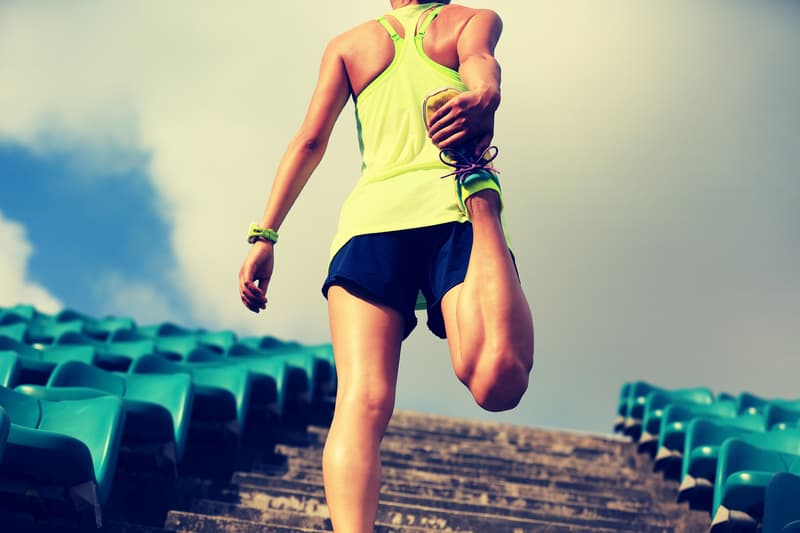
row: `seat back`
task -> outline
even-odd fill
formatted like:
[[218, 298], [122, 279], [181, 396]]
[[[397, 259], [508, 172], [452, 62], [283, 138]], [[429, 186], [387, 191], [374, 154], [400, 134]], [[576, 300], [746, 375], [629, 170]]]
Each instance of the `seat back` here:
[[4, 408], [12, 423], [31, 428], [37, 428], [41, 419], [41, 406], [39, 400], [14, 391], [6, 387], [0, 386], [0, 406]]
[[762, 533], [782, 533], [784, 527], [792, 522], [800, 520], [800, 476], [782, 471], [774, 476], [767, 487], [765, 497]]
[[79, 361], [66, 361], [57, 365], [46, 384], [50, 387], [86, 387], [101, 390], [119, 397], [125, 396], [125, 382], [121, 377]]

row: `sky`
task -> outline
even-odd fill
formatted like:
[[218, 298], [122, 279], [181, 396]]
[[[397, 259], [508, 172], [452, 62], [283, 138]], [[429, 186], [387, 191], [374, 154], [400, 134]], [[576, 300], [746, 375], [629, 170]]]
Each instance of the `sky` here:
[[[419, 326], [403, 347], [396, 407], [455, 416], [604, 433], [609, 432], [620, 385], [639, 378], [664, 387], [707, 386], [713, 390], [799, 398], [800, 352], [800, 178], [800, 2], [789, 0], [678, 0], [661, 2], [566, 0], [497, 0], [490, 4], [505, 21], [497, 55], [503, 70], [503, 97], [496, 128], [506, 221], [536, 325], [536, 359], [529, 390], [517, 409], [497, 415], [481, 411], [451, 372], [446, 344]], [[143, 325], [168, 320], [191, 327], [234, 330], [240, 335], [269, 334], [306, 343], [328, 342], [327, 309], [320, 292], [340, 205], [358, 177], [360, 163], [351, 103], [341, 115], [324, 159], [282, 227], [268, 312], [252, 316], [239, 302], [236, 275], [247, 250], [246, 227], [260, 217], [279, 159], [303, 117], [325, 43], [343, 30], [388, 11], [389, 2], [300, 0], [276, 3], [257, 1], [34, 2], [7, 0], [0, 4], [0, 306], [26, 302], [51, 313], [67, 306], [95, 316], [126, 315]]]

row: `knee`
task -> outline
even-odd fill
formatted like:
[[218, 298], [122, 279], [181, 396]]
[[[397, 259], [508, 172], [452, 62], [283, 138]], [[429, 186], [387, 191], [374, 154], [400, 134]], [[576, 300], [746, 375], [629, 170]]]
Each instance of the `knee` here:
[[485, 410], [495, 412], [508, 410], [512, 409], [518, 405], [528, 387], [529, 377], [533, 362], [532, 354], [522, 354], [511, 351], [499, 351], [485, 363], [477, 367], [469, 382], [469, 388], [476, 402]]
[[371, 383], [343, 390], [337, 399], [336, 410], [340, 416], [353, 417], [359, 422], [382, 432], [388, 424], [393, 412], [395, 399], [394, 389], [390, 386]]

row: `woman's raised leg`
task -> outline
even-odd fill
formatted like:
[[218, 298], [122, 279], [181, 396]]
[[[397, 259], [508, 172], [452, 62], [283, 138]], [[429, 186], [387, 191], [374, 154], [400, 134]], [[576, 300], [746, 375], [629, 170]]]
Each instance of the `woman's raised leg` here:
[[498, 194], [491, 190], [484, 190], [469, 197], [465, 202], [473, 227], [473, 240], [469, 264], [464, 282], [447, 292], [442, 300], [442, 310], [454, 369], [458, 377], [470, 390], [477, 403], [487, 410], [500, 411], [516, 407], [526, 389], [533, 362], [534, 340], [532, 315], [526, 298], [521, 288], [514, 264], [506, 243], [500, 219], [500, 202]]
[[380, 444], [394, 408], [395, 390], [404, 322], [401, 314], [390, 308], [371, 303], [356, 297], [339, 286], [332, 286], [328, 291], [329, 315], [338, 382], [335, 411], [323, 454], [323, 477], [326, 497], [334, 530], [351, 533], [372, 532], [377, 512], [380, 483]]

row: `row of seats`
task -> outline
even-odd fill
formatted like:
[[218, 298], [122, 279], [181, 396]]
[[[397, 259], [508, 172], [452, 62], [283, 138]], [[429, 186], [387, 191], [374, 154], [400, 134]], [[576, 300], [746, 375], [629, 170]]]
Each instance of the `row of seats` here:
[[43, 314], [31, 306], [0, 307], [0, 501], [30, 498], [61, 501], [70, 511], [90, 517], [99, 528], [102, 507], [108, 499], [119, 457], [147, 457], [154, 470], [173, 478], [187, 448], [191, 428], [195, 434], [231, 439], [238, 445], [248, 423], [287, 423], [315, 405], [330, 405], [337, 385], [331, 345], [306, 346], [269, 337], [238, 338], [232, 331], [191, 330], [169, 323], [140, 326], [132, 319], [112, 317], [99, 319], [70, 310], [54, 315]]
[[765, 398], [746, 392], [735, 395], [725, 393], [715, 394], [708, 388], [667, 389], [641, 381], [624, 383], [620, 389], [614, 430], [630, 437], [637, 445], [638, 452], [650, 455], [653, 460], [653, 470], [680, 482], [676, 500], [688, 503], [693, 509], [707, 509], [710, 513], [710, 528], [712, 532], [727, 531], [732, 527], [754, 531], [760, 526], [763, 533], [800, 533], [800, 399]]

